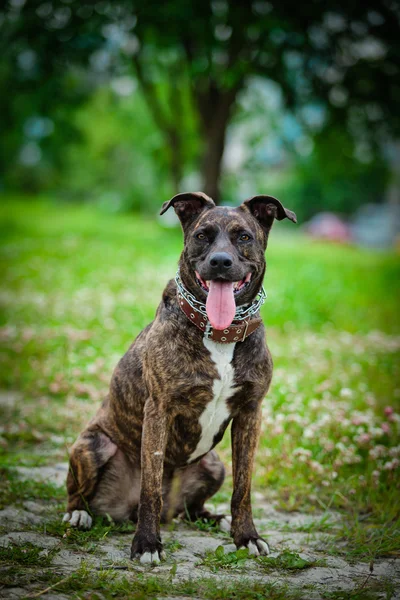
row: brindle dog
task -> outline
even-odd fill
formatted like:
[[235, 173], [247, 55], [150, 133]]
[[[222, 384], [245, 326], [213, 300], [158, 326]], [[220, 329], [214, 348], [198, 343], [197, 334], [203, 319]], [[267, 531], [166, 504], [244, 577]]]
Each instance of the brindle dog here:
[[[265, 340], [265, 330], [258, 312], [266, 264], [264, 254], [273, 220], [288, 218], [296, 223], [296, 215], [271, 196], [255, 196], [236, 208], [216, 207], [212, 199], [202, 193], [177, 194], [162, 206], [161, 214], [173, 206], [181, 222], [184, 234], [184, 247], [179, 264], [179, 277], [167, 284], [153, 322], [141, 332], [117, 366], [112, 377], [109, 393], [96, 415], [71, 448], [68, 484], [68, 505], [64, 520], [76, 527], [90, 528], [92, 521], [90, 514], [107, 515], [118, 521], [126, 519], [138, 520], [130, 555], [144, 563], [158, 562], [164, 555], [160, 534], [160, 522], [183, 513], [192, 518], [224, 518], [207, 512], [203, 505], [220, 487], [224, 479], [224, 468], [213, 448], [221, 439], [228, 424], [232, 421], [233, 492], [231, 506], [231, 533], [237, 548], [248, 547], [252, 554], [268, 554], [268, 544], [258, 535], [253, 522], [250, 496], [253, 461], [260, 430], [262, 401], [268, 390], [272, 375], [272, 359]], [[220, 525], [228, 526], [225, 518]]]

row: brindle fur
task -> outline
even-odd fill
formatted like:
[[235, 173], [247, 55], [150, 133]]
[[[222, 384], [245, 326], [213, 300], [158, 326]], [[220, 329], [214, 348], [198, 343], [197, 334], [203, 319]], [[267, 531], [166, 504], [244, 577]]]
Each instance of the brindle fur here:
[[[191, 517], [208, 516], [203, 503], [218, 490], [224, 478], [224, 468], [214, 450], [188, 465], [188, 459], [196, 447], [201, 436], [199, 417], [213, 396], [213, 380], [219, 377], [216, 367], [203, 343], [202, 332], [190, 323], [177, 304], [175, 280], [167, 284], [153, 322], [141, 332], [117, 366], [112, 377], [109, 393], [96, 415], [72, 447], [67, 485], [68, 491], [67, 511], [88, 510], [96, 514], [110, 514], [115, 520], [139, 518], [132, 546], [132, 557], [140, 556], [146, 552], [162, 552], [159, 522], [185, 511]], [[250, 303], [261, 287], [265, 269], [264, 251], [274, 218], [296, 217], [276, 200], [268, 196], [252, 198], [236, 209], [215, 206], [212, 200], [203, 194], [180, 194], [164, 205], [162, 212], [173, 206], [182, 223], [185, 242], [179, 264], [182, 281], [188, 290], [204, 303], [207, 296], [196, 280], [195, 269], [207, 280], [207, 257], [210, 250], [194, 236], [195, 231], [206, 231], [212, 251], [228, 251], [234, 258], [232, 280], [240, 280], [250, 269], [253, 275], [250, 284], [240, 295], [240, 304]], [[238, 548], [260, 539], [252, 520], [250, 496], [252, 467], [259, 436], [262, 401], [268, 390], [272, 375], [272, 359], [265, 341], [265, 330], [262, 324], [252, 335], [236, 345], [232, 363], [235, 375], [233, 395], [227, 401], [231, 416], [222, 425], [213, 442], [213, 447], [220, 441], [228, 424], [232, 420], [233, 491], [231, 533]], [[238, 232], [250, 232], [251, 241], [242, 245], [237, 242]]]

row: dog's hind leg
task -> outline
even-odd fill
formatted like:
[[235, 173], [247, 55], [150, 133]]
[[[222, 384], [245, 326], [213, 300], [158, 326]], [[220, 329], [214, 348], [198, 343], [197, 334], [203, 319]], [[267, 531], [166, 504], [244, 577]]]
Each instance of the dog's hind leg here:
[[67, 511], [63, 518], [63, 522], [69, 522], [71, 526], [89, 529], [92, 523], [92, 519], [89, 513], [90, 502], [94, 495], [99, 481], [100, 469], [116, 454], [118, 447], [100, 429], [87, 430], [82, 433], [74, 444], [71, 449], [69, 463], [69, 470], [67, 478], [67, 486], [68, 496]]
[[104, 468], [93, 498], [90, 502], [90, 507], [94, 514], [101, 515], [106, 515], [115, 521], [119, 522], [128, 520], [137, 521], [137, 515], [140, 493], [140, 483], [141, 475], [140, 468], [135, 466], [130, 463], [124, 453], [118, 448], [116, 453], [107, 463]]
[[[219, 523], [226, 520], [224, 515], [215, 514], [211, 513], [204, 507], [204, 503], [216, 493], [220, 489], [225, 477], [225, 469], [216, 452], [212, 450], [205, 455], [200, 461], [178, 471], [177, 475], [180, 482], [180, 486], [172, 486], [170, 495], [165, 504], [163, 517], [168, 510], [168, 515], [177, 516], [175, 515], [182, 514], [191, 520], [201, 519], [207, 521], [215, 521]], [[224, 529], [229, 528], [227, 524]]]

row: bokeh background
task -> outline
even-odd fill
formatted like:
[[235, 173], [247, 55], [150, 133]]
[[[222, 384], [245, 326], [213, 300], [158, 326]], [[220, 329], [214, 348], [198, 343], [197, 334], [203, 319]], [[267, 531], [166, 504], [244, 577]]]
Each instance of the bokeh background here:
[[302, 223], [320, 211], [334, 211], [350, 217], [364, 203], [399, 203], [399, 26], [399, 8], [395, 2], [314, 2], [294, 7], [289, 3], [205, 1], [196, 6], [180, 0], [162, 2], [120, 1], [79, 2], [74, 0], [6, 0], [0, 14], [1, 94], [0, 188], [29, 194], [49, 192], [64, 200], [93, 203], [111, 212], [128, 210], [155, 213], [161, 200], [183, 189], [201, 189], [219, 201], [234, 203], [258, 192], [272, 193], [289, 201]]
[[[282, 510], [343, 510], [342, 521], [330, 531], [325, 516], [320, 527], [342, 541], [339, 552], [364, 559], [399, 555], [400, 384], [399, 380], [400, 40], [400, 11], [398, 3], [385, 0], [309, 2], [245, 1], [164, 1], [6, 0], [0, 9], [0, 159], [2, 288], [0, 293], [2, 349], [0, 377], [2, 422], [0, 433], [1, 488], [0, 507], [39, 496], [39, 486], [23, 487], [14, 479], [17, 468], [33, 469], [65, 461], [67, 449], [104, 396], [114, 365], [140, 330], [152, 319], [165, 283], [174, 274], [183, 239], [172, 216], [157, 217], [162, 203], [179, 191], [203, 190], [219, 202], [234, 205], [257, 193], [273, 194], [297, 214], [299, 225], [276, 223], [270, 242], [266, 287], [269, 298], [262, 310], [275, 363], [274, 383], [265, 404], [262, 436], [254, 477], [255, 488]], [[66, 492], [46, 488], [47, 500], [54, 496], [59, 513]], [[227, 435], [220, 451], [229, 466], [229, 440]], [[229, 500], [229, 467], [228, 480], [219, 500]]]

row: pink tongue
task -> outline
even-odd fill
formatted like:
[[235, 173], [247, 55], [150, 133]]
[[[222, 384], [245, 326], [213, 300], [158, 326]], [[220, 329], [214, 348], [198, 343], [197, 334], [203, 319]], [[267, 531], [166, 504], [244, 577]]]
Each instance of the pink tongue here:
[[236, 310], [233, 287], [233, 282], [217, 281], [210, 281], [209, 291], [206, 304], [206, 309], [209, 320], [213, 328], [218, 330], [222, 330], [230, 326], [234, 318]]

